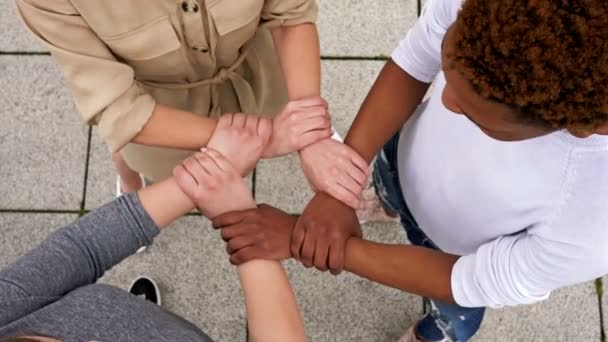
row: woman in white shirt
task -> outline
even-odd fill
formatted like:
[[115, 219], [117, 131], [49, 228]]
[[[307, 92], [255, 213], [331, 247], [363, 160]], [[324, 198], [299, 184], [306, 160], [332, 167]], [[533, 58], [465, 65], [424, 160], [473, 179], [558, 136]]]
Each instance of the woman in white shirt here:
[[[383, 68], [344, 141], [369, 162], [378, 154], [373, 183], [384, 206], [398, 213], [412, 243], [441, 250], [438, 261], [412, 257], [396, 246], [380, 247], [366, 262], [377, 267], [364, 277], [432, 298], [429, 313], [409, 330], [404, 341], [468, 340], [479, 328], [485, 308], [535, 303], [548, 297], [552, 290], [593, 279], [608, 273], [608, 259], [605, 250], [608, 240], [608, 103], [608, 1], [428, 0], [421, 16]], [[355, 211], [323, 193], [317, 193], [304, 210], [291, 234], [291, 254], [306, 266], [339, 273], [349, 263], [349, 246], [345, 256], [328, 255], [327, 250], [359, 234]], [[432, 81], [433, 85], [428, 101], [420, 105]]]

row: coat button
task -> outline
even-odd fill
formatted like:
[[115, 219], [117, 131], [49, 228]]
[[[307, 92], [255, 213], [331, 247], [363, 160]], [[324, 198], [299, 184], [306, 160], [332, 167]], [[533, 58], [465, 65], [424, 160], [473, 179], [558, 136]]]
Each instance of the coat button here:
[[182, 10], [185, 12], [195, 12], [195, 13], [199, 11], [199, 5], [196, 3], [192, 3], [192, 5], [190, 5], [188, 1], [183, 1], [181, 4]]

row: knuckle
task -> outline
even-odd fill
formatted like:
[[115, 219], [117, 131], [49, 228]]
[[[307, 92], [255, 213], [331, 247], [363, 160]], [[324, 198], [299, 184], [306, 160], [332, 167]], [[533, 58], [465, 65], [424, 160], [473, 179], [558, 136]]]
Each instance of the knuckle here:
[[238, 174], [231, 172], [223, 172], [222, 174], [224, 178], [224, 181], [228, 183], [232, 183], [238, 180], [239, 179]]
[[313, 220], [306, 222], [306, 225], [305, 223], [304, 227], [307, 232], [314, 232], [317, 228], [319, 224], [319, 223]]
[[331, 168], [330, 166], [329, 172], [330, 176], [335, 177], [339, 176], [340, 175], [340, 171], [336, 166], [332, 166]]
[[219, 186], [216, 180], [215, 179], [211, 179], [206, 182], [206, 187], [208, 191], [213, 192], [218, 190], [219, 188]]
[[338, 243], [336, 247], [336, 241], [337, 242], [342, 242], [340, 241], [344, 240], [345, 236], [344, 232], [341, 230], [336, 229], [332, 229], [328, 234], [329, 238], [335, 243], [332, 243], [332, 247], [336, 248], [335, 247], [341, 248], [341, 245]]

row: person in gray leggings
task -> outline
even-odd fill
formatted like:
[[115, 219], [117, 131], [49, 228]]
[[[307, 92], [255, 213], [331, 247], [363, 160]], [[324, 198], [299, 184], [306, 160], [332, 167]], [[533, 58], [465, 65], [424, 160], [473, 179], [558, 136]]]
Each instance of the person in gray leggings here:
[[[174, 220], [197, 206], [205, 216], [212, 218], [229, 211], [256, 207], [255, 203], [237, 170], [218, 151], [208, 150], [193, 156], [177, 167], [172, 178], [119, 198], [49, 235], [46, 240], [0, 272], [0, 341], [210, 341], [210, 337], [193, 324], [161, 307], [115, 287], [95, 283], [105, 272], [144, 246], [150, 245], [155, 237]], [[255, 260], [236, 267], [244, 294], [250, 341], [305, 341], [303, 325], [293, 292], [281, 264], [277, 261]]]

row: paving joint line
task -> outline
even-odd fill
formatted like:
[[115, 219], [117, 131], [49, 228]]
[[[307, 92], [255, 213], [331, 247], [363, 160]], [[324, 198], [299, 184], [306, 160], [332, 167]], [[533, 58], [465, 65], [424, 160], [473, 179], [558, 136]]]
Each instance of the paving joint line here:
[[606, 342], [606, 337], [604, 321], [603, 306], [604, 287], [603, 278], [599, 277], [594, 281], [596, 296], [597, 294], [600, 325], [600, 342]]
[[92, 128], [93, 127], [89, 126], [88, 130], [87, 147], [86, 149], [85, 168], [83, 185], [82, 194], [82, 199], [80, 208], [81, 216], [83, 216], [85, 212], [86, 204], [86, 198], [88, 183], [88, 178], [90, 159], [91, 146], [92, 134]]
[[25, 56], [51, 56], [50, 52], [42, 51], [0, 51], [0, 55], [6, 55]]
[[334, 61], [387, 61], [389, 58], [389, 56], [380, 54], [382, 55], [372, 56], [321, 56], [321, 60]]
[[[389, 57], [381, 54], [376, 56], [351, 56], [329, 55], [322, 55], [320, 60], [337, 61], [386, 61]], [[38, 51], [0, 51], [0, 56], [51, 56], [50, 52]]]
[[59, 209], [28, 209], [16, 208], [14, 209], [0, 209], [0, 213], [27, 214], [79, 214], [83, 211], [79, 210]]
[[256, 199], [256, 189], [257, 171], [257, 167], [255, 167], [252, 173], [252, 184], [251, 191], [254, 202]]

